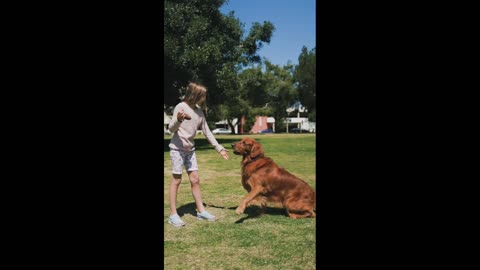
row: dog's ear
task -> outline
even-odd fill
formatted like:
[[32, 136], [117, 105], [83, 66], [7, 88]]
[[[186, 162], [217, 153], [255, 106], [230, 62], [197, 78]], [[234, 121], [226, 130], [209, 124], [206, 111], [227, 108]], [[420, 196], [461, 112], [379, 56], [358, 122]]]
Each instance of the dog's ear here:
[[264, 155], [264, 151], [262, 147], [258, 142], [254, 142], [254, 143], [251, 149], [250, 153], [250, 157], [253, 159], [259, 156], [263, 156]]

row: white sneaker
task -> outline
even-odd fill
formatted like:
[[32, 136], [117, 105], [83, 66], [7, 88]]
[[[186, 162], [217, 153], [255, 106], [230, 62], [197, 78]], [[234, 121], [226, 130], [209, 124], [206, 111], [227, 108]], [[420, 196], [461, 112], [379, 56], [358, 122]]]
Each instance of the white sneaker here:
[[197, 218], [201, 220], [215, 221], [216, 219], [216, 217], [205, 210], [206, 211], [204, 211], [200, 213], [197, 212]]
[[178, 214], [174, 214], [174, 215], [169, 216], [168, 223], [173, 225], [174, 226], [178, 227], [185, 226], [185, 222], [183, 222], [183, 221]]

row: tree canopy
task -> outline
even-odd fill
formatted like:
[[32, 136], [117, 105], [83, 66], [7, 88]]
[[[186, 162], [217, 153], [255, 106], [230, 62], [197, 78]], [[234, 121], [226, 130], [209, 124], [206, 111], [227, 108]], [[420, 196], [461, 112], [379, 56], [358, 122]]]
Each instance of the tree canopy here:
[[286, 117], [286, 108], [299, 101], [308, 108], [310, 120], [315, 121], [316, 116], [315, 97], [316, 93], [315, 74], [315, 48], [309, 51], [303, 47], [298, 59], [298, 65], [287, 64], [282, 67], [273, 64], [267, 59], [262, 59], [257, 53], [265, 44], [269, 44], [276, 27], [270, 22], [253, 23], [247, 34], [243, 25], [233, 11], [226, 15], [220, 12], [220, 8], [227, 0], [165, 0], [164, 21], [164, 104], [166, 108], [175, 106], [184, 94], [184, 87], [190, 82], [197, 82], [205, 85], [208, 89], [207, 105], [209, 109], [208, 120], [213, 121], [227, 119], [232, 130], [234, 130], [232, 120], [236, 118], [240, 119], [245, 115], [246, 125], [243, 132], [248, 132], [257, 115], [273, 116], [276, 120], [276, 126], [279, 131], [284, 125], [282, 120]]
[[299, 101], [308, 108], [309, 112], [309, 119], [315, 122], [316, 116], [316, 47], [309, 51], [304, 45], [298, 59], [300, 63], [295, 67], [294, 78], [297, 85], [299, 97]]
[[274, 25], [266, 20], [263, 24], [254, 23], [248, 34], [244, 38], [244, 26], [234, 15], [233, 11], [226, 15], [222, 14], [218, 9], [227, 1], [223, 0], [165, 0], [164, 33], [164, 101], [166, 106], [175, 106], [183, 94], [183, 88], [191, 81], [202, 83], [208, 88], [208, 105], [214, 107], [235, 96], [235, 92], [239, 90], [237, 75], [240, 69], [250, 63], [260, 61], [257, 51], [262, 47], [264, 43], [269, 43], [274, 29]]

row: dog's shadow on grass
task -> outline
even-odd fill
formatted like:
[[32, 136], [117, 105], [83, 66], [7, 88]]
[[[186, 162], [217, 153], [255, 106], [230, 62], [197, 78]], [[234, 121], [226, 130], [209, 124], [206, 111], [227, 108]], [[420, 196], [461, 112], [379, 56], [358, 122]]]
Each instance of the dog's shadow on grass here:
[[[254, 205], [250, 205], [245, 209], [244, 214], [247, 214], [247, 216], [243, 217], [233, 223], [237, 224], [245, 222], [245, 220], [259, 217], [262, 215], [286, 215], [285, 209], [270, 207], [265, 207], [265, 211], [262, 213], [261, 207]], [[177, 210], [178, 215], [181, 217], [185, 215], [185, 214], [189, 214], [193, 216], [197, 215], [196, 207], [196, 203], [189, 203], [179, 207]], [[234, 210], [238, 207], [228, 207], [212, 205], [207, 204], [203, 203], [204, 207], [210, 207], [223, 209]]]
[[[252, 206], [248, 206], [244, 211], [244, 214], [247, 214], [247, 217], [243, 217], [233, 223], [237, 224], [242, 223], [246, 220], [259, 217], [262, 215], [286, 215], [286, 213], [284, 209], [269, 207], [265, 207], [263, 213], [261, 207], [253, 205], [250, 205]], [[226, 209], [229, 209], [234, 210], [238, 207], [230, 207]]]

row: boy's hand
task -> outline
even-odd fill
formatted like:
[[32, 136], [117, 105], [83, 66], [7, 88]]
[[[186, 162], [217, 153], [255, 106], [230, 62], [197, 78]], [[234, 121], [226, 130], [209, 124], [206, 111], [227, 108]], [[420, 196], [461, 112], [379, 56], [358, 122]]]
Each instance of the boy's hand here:
[[224, 159], [229, 160], [229, 158], [228, 153], [227, 155], [228, 150], [224, 149], [220, 151], [220, 153]]
[[177, 120], [181, 122], [185, 119], [189, 120], [192, 118], [189, 115], [182, 110], [183, 111], [178, 112], [177, 115]]

